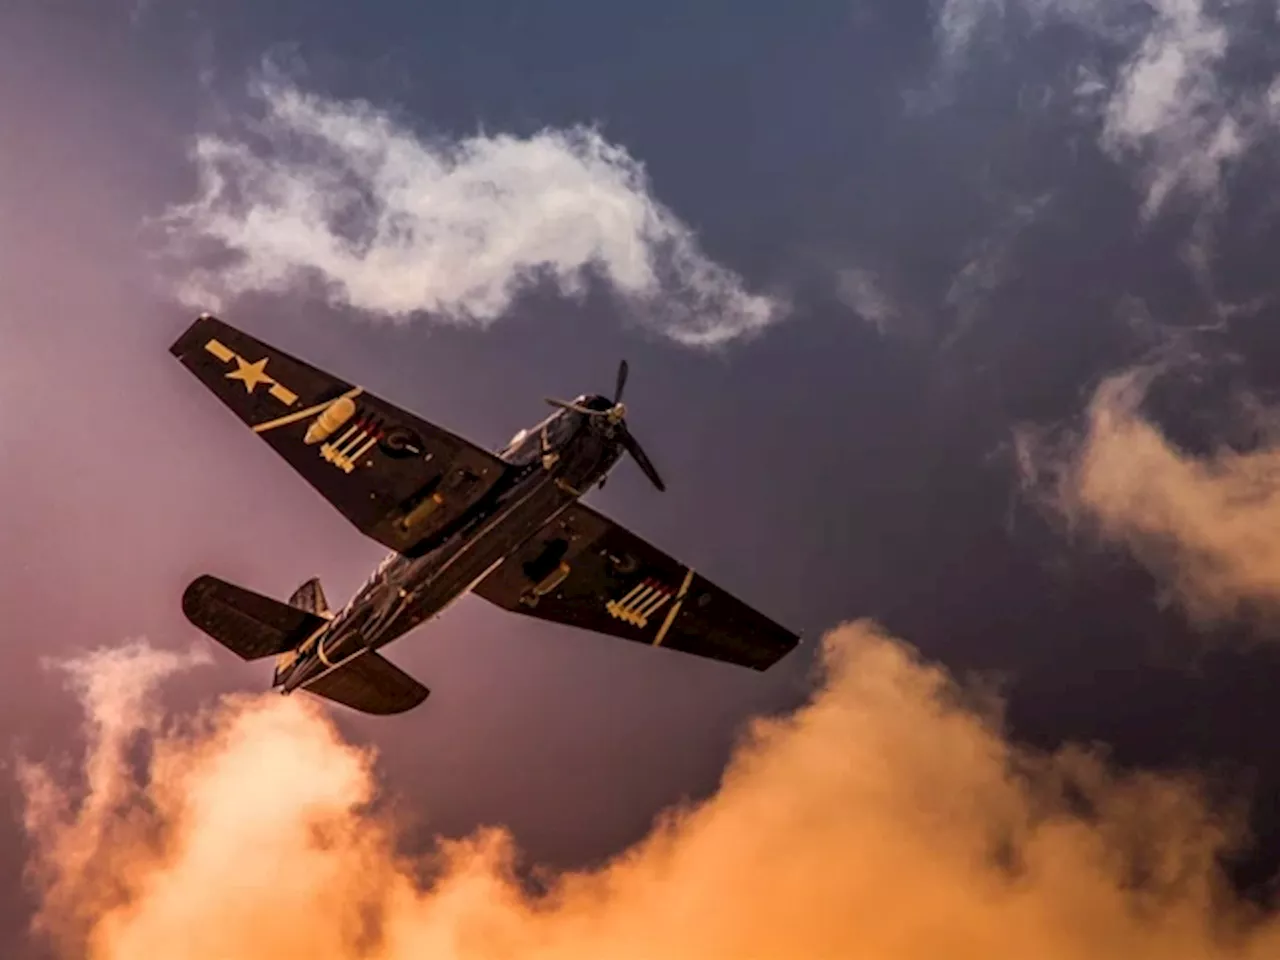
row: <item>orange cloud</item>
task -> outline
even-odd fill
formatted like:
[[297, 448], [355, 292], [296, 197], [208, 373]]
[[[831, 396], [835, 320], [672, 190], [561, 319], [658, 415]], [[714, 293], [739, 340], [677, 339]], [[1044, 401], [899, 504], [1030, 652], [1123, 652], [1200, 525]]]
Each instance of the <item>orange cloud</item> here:
[[1239, 617], [1280, 606], [1280, 448], [1268, 445], [1243, 454], [1228, 449], [1200, 458], [1176, 447], [1139, 409], [1156, 369], [1141, 368], [1104, 380], [1091, 399], [1085, 432], [1058, 478], [1058, 505], [1074, 520], [1089, 523], [1105, 539], [1122, 545], [1168, 588], [1193, 619], [1207, 621]]
[[[1280, 921], [1249, 913], [1221, 884], [1213, 859], [1232, 836], [1187, 780], [1147, 775], [1118, 776], [1081, 749], [1041, 757], [1009, 744], [1000, 731], [995, 705], [965, 694], [946, 675], [867, 623], [833, 630], [824, 642], [825, 678], [809, 703], [791, 716], [755, 723], [710, 800], [670, 814], [652, 835], [599, 870], [561, 875], [547, 894], [529, 895], [513, 873], [513, 841], [500, 830], [441, 845], [424, 861], [397, 853], [397, 825], [369, 807], [377, 792], [370, 755], [344, 742], [319, 706], [303, 697], [229, 698], [209, 714], [156, 723], [142, 713], [160, 652], [132, 647], [136, 669], [110, 673], [113, 697], [86, 698], [92, 730], [86, 768], [95, 769], [141, 731], [153, 746], [144, 769], [105, 803], [91, 789], [78, 803], [39, 765], [28, 768], [28, 823], [43, 902], [38, 927], [67, 956], [87, 960], [313, 958], [320, 960], [601, 960], [849, 960], [966, 960], [970, 958], [1176, 960], [1280, 957]], [[103, 703], [126, 704], [137, 722], [105, 721]]]

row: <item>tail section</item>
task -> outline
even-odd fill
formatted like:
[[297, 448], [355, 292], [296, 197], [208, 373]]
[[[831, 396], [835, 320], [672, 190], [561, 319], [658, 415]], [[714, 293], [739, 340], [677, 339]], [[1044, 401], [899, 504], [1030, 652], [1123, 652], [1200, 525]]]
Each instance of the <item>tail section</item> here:
[[421, 704], [430, 695], [427, 688], [377, 653], [370, 651], [358, 656], [334, 670], [302, 687], [306, 691], [367, 714], [388, 715], [403, 713]]
[[182, 603], [184, 613], [193, 624], [244, 660], [254, 660], [282, 654], [294, 650], [326, 625], [329, 620], [320, 614], [269, 598], [208, 575], [193, 580], [184, 593]]
[[333, 618], [322, 587], [319, 578], [315, 577], [305, 582], [298, 587], [289, 599], [288, 604], [293, 607], [312, 613], [327, 620]]
[[[184, 593], [182, 603], [185, 615], [194, 625], [246, 661], [276, 656], [275, 682], [277, 686], [300, 655], [300, 648], [324, 629], [332, 617], [317, 579], [309, 580], [297, 589], [286, 604], [211, 576], [202, 576], [193, 581]], [[405, 712], [424, 702], [430, 690], [378, 654], [369, 650], [301, 687], [309, 692], [367, 714], [388, 715]]]

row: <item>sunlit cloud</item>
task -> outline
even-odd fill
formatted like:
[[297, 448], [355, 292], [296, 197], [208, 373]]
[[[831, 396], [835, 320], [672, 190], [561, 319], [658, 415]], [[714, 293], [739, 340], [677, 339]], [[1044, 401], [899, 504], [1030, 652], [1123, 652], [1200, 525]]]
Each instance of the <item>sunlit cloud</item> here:
[[[1222, 884], [1213, 859], [1234, 833], [1204, 805], [1193, 779], [1112, 772], [1086, 751], [1070, 748], [1048, 757], [1019, 748], [1002, 736], [997, 703], [961, 688], [902, 644], [864, 622], [837, 628], [824, 641], [825, 674], [810, 703], [788, 716], [755, 723], [710, 799], [667, 815], [650, 836], [597, 870], [561, 874], [546, 893], [532, 893], [518, 880], [513, 839], [499, 829], [440, 845], [423, 859], [397, 852], [398, 825], [376, 812], [379, 793], [371, 754], [345, 743], [316, 702], [299, 696], [233, 697], [202, 718], [174, 716], [163, 726], [134, 721], [151, 745], [150, 757], [118, 804], [92, 804], [37, 766], [44, 792], [27, 798], [37, 812], [55, 795], [68, 813], [58, 819], [29, 814], [44, 933], [57, 935], [64, 956], [95, 960], [254, 958], [523, 958], [548, 960], [862, 957], [907, 960], [970, 957], [1132, 958], [1138, 960], [1264, 959], [1280, 951], [1280, 924], [1251, 914]], [[157, 671], [115, 674], [122, 689], [107, 701], [146, 708]], [[104, 742], [90, 738], [87, 766], [98, 764]], [[95, 730], [102, 699], [84, 702]], [[155, 652], [136, 648], [130, 655], [145, 665]], [[84, 872], [86, 858], [103, 868]]]
[[544, 129], [528, 137], [486, 133], [455, 140], [422, 137], [399, 118], [364, 101], [334, 101], [277, 80], [264, 80], [254, 88], [265, 115], [250, 128], [199, 135], [191, 154], [199, 179], [195, 198], [168, 211], [164, 220], [190, 269], [179, 293], [190, 305], [204, 309], [246, 292], [280, 292], [318, 284], [332, 303], [400, 322], [414, 316], [483, 327], [502, 319], [520, 293], [547, 282], [567, 297], [582, 297], [591, 278], [601, 279], [638, 321], [688, 346], [715, 346], [757, 333], [786, 314], [778, 299], [749, 292], [740, 276], [704, 255], [694, 231], [654, 197], [643, 165], [591, 128]]
[[1143, 402], [1159, 367], [1142, 367], [1107, 378], [1092, 396], [1082, 434], [1050, 449], [1022, 444], [1022, 474], [1038, 492], [1051, 492], [1053, 505], [1074, 524], [1126, 550], [1144, 566], [1195, 621], [1208, 623], [1263, 615], [1269, 619], [1280, 612], [1280, 446], [1271, 438], [1244, 453], [1224, 446], [1210, 453], [1196, 454], [1180, 448], [1143, 411]]

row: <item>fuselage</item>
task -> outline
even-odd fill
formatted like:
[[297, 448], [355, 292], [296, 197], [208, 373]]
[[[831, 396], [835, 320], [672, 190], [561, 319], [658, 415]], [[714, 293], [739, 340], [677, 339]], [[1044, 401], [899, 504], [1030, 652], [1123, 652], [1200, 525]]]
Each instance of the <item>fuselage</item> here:
[[[561, 409], [530, 429], [520, 431], [500, 454], [509, 469], [490, 492], [453, 526], [409, 555], [393, 553], [384, 559], [350, 601], [296, 651], [280, 656], [274, 682], [286, 692], [303, 687], [365, 652], [379, 648], [435, 616], [468, 591], [513, 552], [607, 475], [623, 453], [608, 418]], [[581, 397], [575, 402], [590, 409], [607, 410], [612, 404], [605, 397]]]

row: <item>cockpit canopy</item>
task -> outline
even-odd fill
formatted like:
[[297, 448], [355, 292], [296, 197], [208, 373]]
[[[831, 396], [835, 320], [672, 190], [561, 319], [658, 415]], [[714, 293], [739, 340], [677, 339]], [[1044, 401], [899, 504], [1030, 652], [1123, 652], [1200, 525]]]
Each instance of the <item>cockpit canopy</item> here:
[[[554, 450], [566, 443], [577, 431], [585, 418], [583, 414], [568, 409], [560, 409], [533, 427], [520, 430], [499, 454], [504, 461], [518, 465], [523, 465], [531, 462], [543, 453], [542, 431], [546, 430], [546, 449]], [[609, 398], [599, 395], [579, 395], [573, 402], [575, 406], [602, 412], [612, 409], [614, 404]]]
[[520, 430], [499, 454], [500, 458], [509, 463], [523, 465], [532, 462], [542, 454], [543, 450], [542, 432], [546, 432], [546, 448], [553, 450], [564, 444], [575, 434], [583, 419], [583, 415], [572, 411], [560, 409], [532, 427]]

